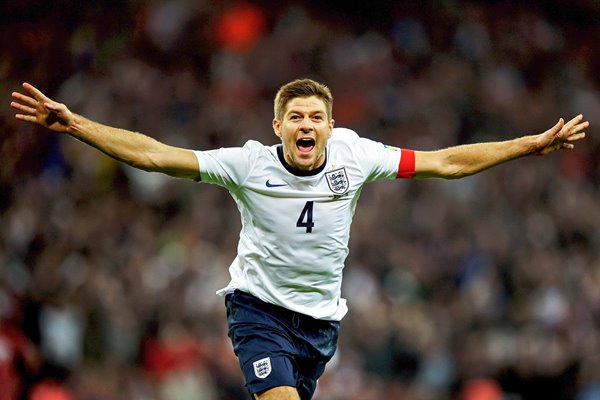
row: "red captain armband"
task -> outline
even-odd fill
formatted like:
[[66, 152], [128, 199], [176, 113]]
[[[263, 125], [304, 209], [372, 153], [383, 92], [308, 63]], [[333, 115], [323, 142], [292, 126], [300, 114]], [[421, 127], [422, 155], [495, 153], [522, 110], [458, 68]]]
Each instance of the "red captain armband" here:
[[401, 155], [397, 174], [397, 178], [405, 178], [410, 179], [414, 177], [415, 173], [415, 151], [406, 149], [401, 149]]

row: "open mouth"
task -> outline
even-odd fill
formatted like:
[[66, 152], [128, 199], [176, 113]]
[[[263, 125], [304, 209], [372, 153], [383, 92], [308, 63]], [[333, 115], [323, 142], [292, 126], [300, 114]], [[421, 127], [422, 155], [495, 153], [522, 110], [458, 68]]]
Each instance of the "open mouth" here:
[[309, 153], [315, 146], [315, 140], [311, 138], [301, 138], [296, 141], [296, 146], [300, 153]]

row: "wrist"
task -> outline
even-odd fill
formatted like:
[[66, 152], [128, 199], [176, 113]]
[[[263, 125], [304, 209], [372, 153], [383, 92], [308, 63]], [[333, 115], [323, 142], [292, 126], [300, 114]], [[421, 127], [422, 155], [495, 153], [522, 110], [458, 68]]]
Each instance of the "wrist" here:
[[80, 135], [83, 131], [83, 125], [85, 124], [85, 120], [82, 116], [73, 113], [71, 118], [68, 122], [66, 128], [66, 132], [71, 135], [76, 137]]
[[525, 136], [516, 140], [520, 141], [520, 146], [522, 149], [522, 155], [526, 156], [531, 155], [540, 155], [541, 148], [539, 142], [539, 135], [531, 135]]

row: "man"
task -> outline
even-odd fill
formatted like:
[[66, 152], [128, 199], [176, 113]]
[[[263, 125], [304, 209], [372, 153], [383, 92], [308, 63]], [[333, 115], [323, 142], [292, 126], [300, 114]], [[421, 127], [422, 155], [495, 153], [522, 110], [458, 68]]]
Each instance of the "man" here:
[[451, 179], [471, 175], [501, 163], [531, 154], [545, 155], [560, 149], [572, 149], [575, 141], [583, 139], [589, 123], [580, 115], [565, 123], [562, 118], [550, 129], [542, 133], [506, 141], [457, 146], [435, 151], [416, 151], [391, 147], [360, 137], [351, 130], [335, 128], [332, 113], [333, 99], [328, 87], [308, 79], [292, 81], [281, 87], [275, 98], [273, 128], [281, 143], [270, 147], [250, 140], [243, 147], [203, 151], [195, 151], [169, 146], [141, 134], [98, 124], [73, 113], [64, 105], [53, 101], [29, 84], [22, 84], [28, 95], [15, 92], [11, 106], [18, 111], [17, 119], [39, 124], [57, 132], [66, 133], [97, 148], [112, 157], [138, 168], [219, 185], [229, 189], [241, 213], [242, 225], [237, 256], [230, 267], [231, 283], [217, 293], [225, 295], [230, 338], [244, 374], [249, 392], [257, 399], [298, 400], [311, 398], [316, 388], [316, 382], [335, 351], [340, 321], [347, 311], [345, 300], [341, 298], [341, 280], [352, 217], [364, 183], [383, 179], [436, 177]]

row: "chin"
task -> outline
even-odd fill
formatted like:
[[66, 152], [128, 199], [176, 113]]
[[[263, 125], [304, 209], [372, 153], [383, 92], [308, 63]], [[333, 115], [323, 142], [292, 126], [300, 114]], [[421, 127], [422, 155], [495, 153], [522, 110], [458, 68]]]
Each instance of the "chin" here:
[[311, 160], [300, 160], [297, 164], [299, 169], [308, 170], [312, 168], [313, 168], [316, 163], [316, 160]]

